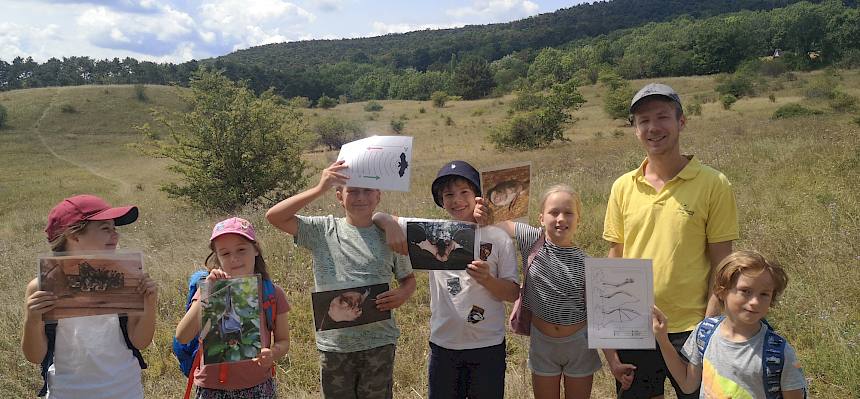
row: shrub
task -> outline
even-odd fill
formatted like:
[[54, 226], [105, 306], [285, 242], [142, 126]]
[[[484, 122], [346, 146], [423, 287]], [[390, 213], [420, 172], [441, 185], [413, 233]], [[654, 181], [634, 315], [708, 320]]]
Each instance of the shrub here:
[[393, 132], [399, 135], [403, 132], [405, 126], [405, 122], [402, 120], [391, 120], [390, 122], [390, 126]]
[[312, 103], [308, 97], [300, 96], [290, 98], [287, 102], [287, 106], [294, 108], [310, 108]]
[[441, 108], [445, 107], [446, 102], [450, 100], [450, 99], [447, 93], [443, 91], [436, 91], [431, 94], [431, 100], [434, 106], [434, 107]]
[[[160, 188], [173, 197], [185, 198], [204, 209], [212, 212], [231, 213], [245, 205], [257, 202], [271, 204], [294, 194], [306, 184], [305, 165], [301, 155], [305, 140], [306, 125], [300, 112], [279, 105], [270, 98], [256, 96], [246, 85], [232, 81], [221, 73], [200, 68], [192, 75], [189, 92], [181, 95], [191, 108], [190, 112], [174, 115], [156, 113], [156, 120], [166, 127], [172, 140], [159, 141], [147, 139], [141, 147], [153, 156], [169, 158], [175, 162], [167, 168], [182, 175], [181, 181], [165, 185]], [[151, 137], [151, 129], [145, 126], [137, 129], [147, 137]]]
[[772, 102], [776, 102], [776, 97], [774, 93], [770, 93], [768, 97], [768, 99]]
[[426, 109], [423, 107], [421, 107], [418, 112], [421, 114], [422, 114], [426, 113]]
[[339, 149], [344, 144], [359, 138], [363, 137], [363, 129], [358, 123], [338, 118], [334, 116], [328, 116], [322, 118], [313, 125], [311, 129], [318, 137], [318, 143], [322, 145], [327, 146], [329, 150]]
[[322, 95], [317, 101], [317, 105], [319, 108], [326, 109], [334, 108], [338, 103], [336, 99], [329, 97], [325, 95]]
[[60, 110], [63, 113], [76, 113], [77, 109], [72, 105], [67, 103], [61, 105]]
[[627, 119], [630, 114], [629, 109], [631, 100], [635, 94], [634, 90], [627, 81], [624, 81], [617, 86], [608, 90], [604, 99], [604, 111], [613, 119]]
[[364, 107], [364, 111], [369, 112], [375, 112], [380, 111], [383, 109], [383, 105], [376, 101], [372, 100], [368, 102], [367, 102]]
[[686, 112], [690, 115], [701, 116], [702, 112], [702, 108], [701, 104], [697, 102], [694, 102], [688, 105], [687, 104], [687, 108]]
[[7, 109], [1, 104], [0, 105], [0, 128], [2, 128], [6, 126], [8, 115]]
[[[531, 149], [541, 147], [549, 144], [556, 140], [567, 141], [563, 134], [564, 126], [573, 119], [569, 112], [579, 108], [585, 101], [576, 89], [573, 80], [565, 83], [553, 85], [548, 94], [536, 94], [542, 97], [540, 107], [526, 111], [511, 114], [507, 122], [490, 134], [490, 139], [499, 149]], [[530, 97], [537, 95], [534, 93], [527, 93]]]
[[819, 76], [809, 81], [804, 90], [804, 97], [811, 99], [828, 99], [832, 98], [837, 84], [836, 79], [830, 76]]
[[449, 116], [445, 116], [445, 125], [448, 126], [454, 126], [455, 124], [454, 120]]
[[613, 137], [616, 138], [622, 138], [625, 134], [622, 130], [618, 129], [614, 129], [616, 130], [613, 130]]
[[772, 116], [772, 119], [783, 119], [795, 117], [807, 116], [821, 114], [821, 111], [807, 108], [797, 103], [792, 103], [781, 106], [777, 109]]
[[854, 117], [852, 121], [855, 124], [859, 126], [860, 126], [860, 115], [859, 115], [855, 117]]
[[349, 101], [348, 96], [344, 94], [342, 94], [338, 96], [338, 104], [342, 104], [340, 105], [347, 104]]
[[511, 102], [510, 106], [513, 111], [527, 111], [539, 108], [543, 105], [544, 99], [543, 95], [539, 92], [528, 90], [522, 90], [515, 92], [516, 96]]
[[720, 99], [722, 105], [725, 110], [727, 110], [731, 109], [731, 108], [734, 103], [738, 101], [737, 97], [731, 94], [724, 94]]
[[857, 97], [851, 95], [844, 92], [838, 90], [834, 90], [832, 94], [830, 102], [830, 106], [834, 111], [839, 112], [851, 112], [857, 108]]
[[755, 94], [755, 88], [753, 79], [751, 75], [744, 73], [736, 73], [725, 77], [721, 78], [715, 89], [721, 96], [730, 95], [739, 98]]
[[146, 93], [146, 87], [142, 84], [138, 84], [134, 85], [134, 90], [136, 99], [141, 102], [147, 102], [149, 99]]

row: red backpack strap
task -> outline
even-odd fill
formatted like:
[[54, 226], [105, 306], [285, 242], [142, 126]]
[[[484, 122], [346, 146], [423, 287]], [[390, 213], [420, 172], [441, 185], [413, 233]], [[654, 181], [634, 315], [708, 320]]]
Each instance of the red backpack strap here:
[[190, 370], [188, 375], [188, 379], [185, 392], [183, 399], [189, 399], [192, 389], [195, 372], [199, 369], [201, 361], [202, 353], [202, 338], [199, 343], [198, 350], [195, 356]]

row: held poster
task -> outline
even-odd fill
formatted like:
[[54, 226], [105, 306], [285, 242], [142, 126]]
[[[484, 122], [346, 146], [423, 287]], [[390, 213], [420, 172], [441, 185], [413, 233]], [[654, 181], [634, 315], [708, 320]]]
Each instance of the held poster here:
[[597, 258], [587, 258], [585, 262], [586, 272], [586, 293], [588, 320], [588, 338], [589, 348], [631, 349], [655, 349], [655, 340], [652, 330], [651, 310], [654, 302], [653, 285], [653, 276], [651, 260], [643, 259]]

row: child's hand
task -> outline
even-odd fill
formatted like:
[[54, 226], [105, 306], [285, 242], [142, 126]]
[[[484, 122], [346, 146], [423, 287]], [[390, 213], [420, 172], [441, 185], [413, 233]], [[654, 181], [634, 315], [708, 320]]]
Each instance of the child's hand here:
[[484, 199], [480, 197], [476, 197], [475, 200], [476, 204], [474, 210], [473, 215], [477, 223], [481, 226], [485, 226], [491, 224], [493, 220], [492, 213], [491, 209], [485, 205]]
[[652, 329], [655, 336], [660, 336], [668, 334], [668, 319], [666, 315], [655, 305], [654, 305], [652, 309]]
[[409, 255], [408, 250], [408, 243], [407, 238], [405, 234], [399, 226], [393, 227], [388, 228], [385, 230], [386, 238], [385, 238], [391, 250], [402, 255], [407, 256]]
[[136, 293], [142, 293], [144, 296], [145, 304], [151, 307], [157, 305], [158, 293], [158, 285], [155, 281], [150, 278], [148, 274], [144, 274], [139, 284], [136, 288]]
[[208, 281], [206, 282], [211, 282], [222, 279], [228, 279], [232, 278], [229, 274], [224, 271], [220, 269], [211, 269], [206, 279]]
[[262, 348], [260, 353], [257, 357], [252, 359], [256, 364], [263, 368], [271, 368], [274, 364], [274, 354], [270, 348]]
[[384, 292], [378, 295], [375, 300], [376, 306], [379, 311], [389, 311], [398, 308], [406, 302], [411, 295], [408, 291], [400, 287]]
[[36, 291], [28, 297], [26, 302], [27, 320], [41, 321], [42, 315], [55, 307], [57, 298], [51, 291]]
[[348, 166], [344, 164], [345, 160], [340, 160], [332, 164], [322, 171], [319, 186], [324, 192], [331, 188], [339, 186], [345, 186], [349, 177], [339, 172], [342, 170], [348, 168]]
[[473, 260], [467, 267], [467, 273], [479, 283], [483, 285], [492, 277], [490, 274], [490, 267], [488, 262], [479, 260]]

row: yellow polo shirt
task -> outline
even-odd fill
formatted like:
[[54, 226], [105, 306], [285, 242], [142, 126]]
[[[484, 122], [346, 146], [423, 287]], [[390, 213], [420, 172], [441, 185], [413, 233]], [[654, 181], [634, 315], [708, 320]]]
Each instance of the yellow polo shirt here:
[[708, 282], [711, 266], [706, 251], [706, 244], [739, 239], [737, 209], [731, 185], [723, 174], [691, 157], [689, 163], [658, 192], [643, 178], [647, 159], [638, 168], [623, 175], [615, 181], [612, 187], [605, 217], [603, 237], [607, 241], [624, 244], [623, 258], [651, 259], [653, 266], [655, 303], [669, 318], [668, 332], [692, 331], [703, 318], [707, 304]]

